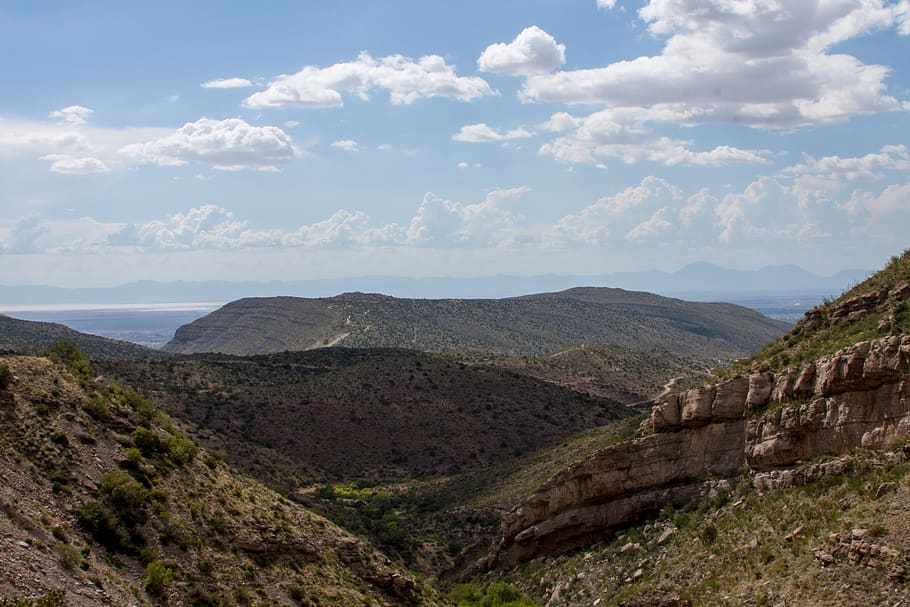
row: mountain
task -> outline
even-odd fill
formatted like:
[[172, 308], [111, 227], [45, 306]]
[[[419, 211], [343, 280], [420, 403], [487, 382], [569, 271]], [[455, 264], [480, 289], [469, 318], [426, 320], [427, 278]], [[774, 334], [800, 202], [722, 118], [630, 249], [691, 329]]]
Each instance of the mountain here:
[[27, 321], [16, 319], [0, 314], [0, 351], [10, 351], [14, 352], [29, 348], [44, 348], [60, 341], [67, 341], [72, 343], [92, 360], [99, 360], [125, 358], [166, 358], [167, 354], [128, 342], [104, 338], [79, 332], [62, 325], [54, 323]]
[[180, 329], [163, 350], [174, 353], [218, 352], [241, 355], [308, 349], [330, 345], [353, 347], [404, 347], [422, 350], [486, 350], [506, 354], [542, 354], [582, 343], [606, 343], [638, 348], [660, 347], [678, 353], [702, 357], [731, 358], [753, 351], [784, 330], [787, 326], [751, 310], [730, 304], [686, 302], [650, 294], [603, 288], [577, 288], [566, 291], [495, 300], [452, 299], [448, 300], [398, 299], [383, 295], [351, 293], [325, 299], [307, 299], [286, 297], [238, 300]]
[[248, 297], [290, 296], [307, 297], [326, 297], [347, 291], [377, 292], [404, 298], [502, 298], [549, 291], [558, 291], [581, 285], [623, 288], [664, 294], [786, 292], [813, 292], [833, 296], [870, 275], [867, 270], [843, 270], [831, 276], [819, 276], [794, 266], [770, 267], [757, 270], [733, 270], [702, 262], [691, 264], [675, 272], [622, 272], [594, 275], [562, 275], [410, 278], [389, 276], [374, 276], [292, 281], [246, 282], [217, 281], [179, 282], [140, 281], [111, 287], [65, 288], [35, 285], [0, 286], [0, 305], [152, 303], [185, 302], [222, 302]]
[[0, 356], [0, 544], [0, 604], [87, 607], [97, 605], [393, 605], [399, 607], [425, 607], [449, 605], [437, 592], [361, 540], [245, 476], [179, 433], [172, 420], [124, 385], [96, 379], [86, 360], [71, 351], [66, 363], [39, 357]]

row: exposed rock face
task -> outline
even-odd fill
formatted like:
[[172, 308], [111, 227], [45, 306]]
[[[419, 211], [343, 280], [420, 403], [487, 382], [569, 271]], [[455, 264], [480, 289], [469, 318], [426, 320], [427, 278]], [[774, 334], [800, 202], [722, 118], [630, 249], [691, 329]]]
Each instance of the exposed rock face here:
[[910, 361], [910, 334], [862, 342], [799, 369], [743, 377], [661, 398], [652, 410], [653, 435], [609, 447], [560, 472], [504, 517], [500, 547], [487, 564], [511, 565], [539, 554], [557, 552], [590, 543], [606, 535], [611, 528], [635, 522], [671, 503], [675, 508], [705, 495], [725, 480], [735, 481], [743, 465], [760, 472], [774, 471], [818, 455], [845, 453], [855, 447], [880, 447], [910, 435], [910, 406], [908, 400]]

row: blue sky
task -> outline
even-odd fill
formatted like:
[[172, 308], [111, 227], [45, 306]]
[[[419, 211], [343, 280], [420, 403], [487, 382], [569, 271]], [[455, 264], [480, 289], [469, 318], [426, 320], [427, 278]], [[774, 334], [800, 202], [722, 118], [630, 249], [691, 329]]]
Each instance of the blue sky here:
[[24, 2], [0, 4], [0, 183], [0, 284], [103, 285], [135, 280], [286, 279], [371, 275], [595, 274], [621, 270], [674, 269], [700, 259], [739, 269], [793, 263], [825, 275], [847, 267], [875, 268], [910, 244], [910, 0], [855, 0], [784, 2], [768, 0], [526, 0], [495, 2], [273, 2], [252, 8], [225, 3]]

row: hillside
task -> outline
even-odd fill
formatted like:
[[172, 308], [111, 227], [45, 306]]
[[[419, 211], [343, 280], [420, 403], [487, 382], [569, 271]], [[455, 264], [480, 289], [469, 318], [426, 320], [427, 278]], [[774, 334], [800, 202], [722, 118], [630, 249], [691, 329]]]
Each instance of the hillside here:
[[79, 332], [62, 325], [54, 323], [21, 320], [0, 314], [0, 351], [17, 352], [30, 348], [44, 348], [62, 340], [75, 344], [90, 360], [104, 360], [128, 358], [167, 358], [168, 354], [128, 342], [104, 338]]
[[0, 364], [0, 597], [47, 597], [46, 604], [85, 607], [102, 604], [125, 605], [316, 605], [425, 606], [449, 604], [364, 542], [244, 476], [176, 432], [169, 418], [129, 389], [94, 377], [85, 360], [71, 349], [58, 348], [53, 352], [59, 362], [40, 357], [2, 356]]
[[613, 399], [628, 405], [637, 404], [643, 405], [679, 381], [693, 382], [706, 376], [716, 361], [673, 353], [658, 347], [639, 349], [607, 344], [590, 344], [586, 343], [560, 350], [544, 356], [507, 356], [478, 353], [460, 353], [459, 358], [505, 369], [568, 387], [594, 396]]
[[466, 364], [453, 356], [404, 350], [332, 348], [243, 358], [219, 355], [207, 355], [164, 361], [110, 361], [102, 369], [135, 385], [174, 415], [192, 422], [200, 429], [199, 439], [212, 447], [225, 450], [235, 464], [287, 490], [314, 480], [363, 478], [434, 477], [487, 466], [559, 442], [578, 431], [631, 415], [631, 410], [612, 400], [599, 398], [508, 370], [480, 364]]
[[840, 471], [805, 485], [772, 490], [766, 485], [743, 484], [731, 490], [719, 492], [688, 510], [667, 507], [648, 522], [621, 529], [600, 543], [566, 554], [538, 558], [510, 569], [493, 571], [472, 580], [473, 588], [506, 581], [517, 585], [540, 604], [564, 607], [639, 607], [756, 606], [855, 607], [907, 605], [910, 600], [910, 524], [910, 466], [907, 451], [892, 452], [859, 454], [820, 462]]
[[769, 344], [752, 357], [737, 363], [724, 372], [724, 376], [761, 371], [777, 371], [831, 354], [841, 348], [861, 341], [887, 335], [910, 333], [910, 248], [899, 256], [893, 257], [885, 268], [850, 289], [837, 298], [810, 310], [792, 329]]
[[329, 345], [353, 347], [397, 347], [435, 351], [476, 349], [511, 355], [529, 354], [540, 355], [582, 343], [602, 343], [642, 349], [657, 346], [676, 353], [705, 358], [728, 359], [752, 352], [786, 329], [786, 325], [739, 306], [714, 303], [693, 303], [644, 293], [602, 288], [583, 288], [561, 292], [495, 300], [471, 299], [432, 300], [399, 299], [381, 295], [350, 293], [320, 300], [284, 297], [238, 300], [180, 329], [164, 349], [173, 353], [215, 352], [246, 355], [309, 349]]
[[910, 343], [905, 312], [910, 296], [910, 258], [906, 252], [880, 272], [837, 299], [812, 310], [791, 332], [751, 359], [741, 361], [705, 385], [660, 397], [636, 438], [598, 448], [596, 443], [578, 443], [577, 460], [554, 474], [502, 517], [500, 538], [473, 571], [490, 573], [473, 580], [482, 586], [493, 580], [511, 580], [544, 603], [572, 606], [597, 605], [837, 605], [901, 604], [910, 598], [906, 583], [910, 565], [910, 528], [906, 523], [910, 498], [910, 409], [906, 379], [910, 373]]

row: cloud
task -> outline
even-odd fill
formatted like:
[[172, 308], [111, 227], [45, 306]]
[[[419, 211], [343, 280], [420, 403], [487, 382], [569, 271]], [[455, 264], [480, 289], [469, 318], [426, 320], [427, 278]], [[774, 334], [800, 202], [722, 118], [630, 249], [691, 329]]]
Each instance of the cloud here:
[[[900, 184], [894, 184], [886, 187], [878, 194], [858, 190], [853, 192], [849, 200], [840, 207], [853, 216], [864, 215], [869, 215], [875, 218], [881, 218], [887, 221], [888, 217], [898, 213], [910, 214], [910, 182]], [[894, 231], [882, 230], [893, 237]], [[900, 237], [905, 239], [905, 233], [901, 233]], [[906, 246], [905, 242], [902, 246]]]
[[597, 0], [597, 8], [603, 8], [610, 9], [614, 8], [616, 4], [616, 0]]
[[520, 216], [502, 207], [503, 202], [519, 197], [531, 190], [527, 186], [507, 189], [499, 189], [489, 192], [482, 202], [474, 204], [466, 204], [441, 198], [431, 193], [427, 193], [407, 227], [407, 244], [423, 246], [473, 246], [482, 247], [495, 246], [503, 242], [503, 231], [516, 224]]
[[419, 150], [412, 148], [401, 148], [388, 143], [378, 144], [377, 148], [379, 151], [387, 153], [399, 153], [405, 156], [411, 156], [409, 157], [418, 156]]
[[592, 114], [586, 117], [576, 117], [564, 112], [555, 114], [542, 126], [547, 130], [567, 133], [541, 146], [538, 153], [568, 164], [597, 164], [604, 158], [618, 158], [628, 164], [651, 162], [669, 166], [723, 166], [733, 164], [766, 164], [771, 153], [766, 150], [751, 150], [722, 145], [709, 150], [697, 151], [692, 149], [693, 141], [679, 140], [656, 134], [647, 123], [651, 113], [641, 108], [610, 108]]
[[628, 224], [628, 216], [630, 211], [639, 207], [647, 208], [673, 206], [684, 198], [681, 190], [666, 180], [652, 176], [643, 179], [639, 185], [629, 187], [615, 195], [604, 197], [582, 209], [579, 213], [565, 216], [556, 223], [551, 232], [550, 238], [562, 242], [577, 242], [593, 245], [601, 245], [606, 243], [615, 228]]
[[473, 163], [470, 163], [466, 161], [461, 161], [456, 165], [459, 169], [463, 170], [471, 168], [480, 168], [483, 166], [482, 163], [477, 162]]
[[50, 168], [51, 172], [75, 175], [84, 175], [111, 172], [111, 170], [104, 162], [96, 158], [90, 157], [74, 157], [63, 154], [51, 154], [40, 157], [39, 159], [52, 161]]
[[50, 112], [49, 117], [60, 120], [62, 123], [70, 125], [78, 125], [85, 124], [90, 116], [94, 111], [85, 107], [77, 105], [73, 105], [54, 111]]
[[626, 234], [625, 239], [631, 241], [641, 241], [653, 239], [671, 229], [673, 225], [669, 219], [673, 211], [670, 207], [662, 207], [653, 213], [647, 220], [640, 223], [633, 228]]
[[391, 104], [406, 105], [424, 98], [439, 97], [470, 101], [485, 96], [496, 94], [483, 79], [476, 77], [464, 77], [456, 75], [454, 66], [449, 65], [439, 55], [426, 55], [415, 61], [401, 55], [393, 55], [377, 59], [364, 52], [354, 61], [339, 63], [327, 67], [305, 66], [298, 73], [276, 77], [265, 90], [255, 93], [244, 100], [243, 105], [250, 108], [333, 108], [343, 106], [342, 92], [351, 93], [366, 101], [373, 89], [389, 90]]
[[392, 223], [375, 225], [363, 211], [339, 210], [327, 219], [290, 230], [276, 229], [252, 229], [246, 221], [236, 219], [232, 212], [214, 204], [205, 204], [182, 213], [175, 213], [164, 219], [120, 226], [104, 240], [107, 246], [136, 247], [153, 251], [211, 249], [307, 247], [360, 247], [393, 246], [437, 247], [496, 246], [506, 239], [504, 231], [519, 220], [520, 216], [504, 208], [503, 204], [528, 192], [528, 187], [492, 190], [480, 203], [466, 204], [444, 199], [431, 193], [425, 195], [407, 226]]
[[803, 163], [784, 168], [782, 172], [784, 177], [792, 177], [793, 183], [791, 190], [797, 198], [801, 206], [831, 200], [837, 193], [842, 191], [852, 182], [860, 180], [875, 180], [882, 179], [887, 171], [910, 171], [910, 153], [905, 145], [884, 145], [878, 153], [872, 153], [859, 157], [842, 157], [834, 155], [818, 158], [805, 154]]
[[488, 46], [477, 60], [478, 69], [488, 72], [515, 75], [524, 75], [549, 72], [565, 63], [565, 45], [557, 43], [553, 36], [536, 26], [525, 28], [511, 43], [498, 43]]
[[902, 24], [898, 9], [882, 0], [850, 0], [818, 6], [816, 2], [787, 3], [762, 0], [652, 0], [638, 11], [652, 35], [667, 38], [662, 54], [613, 63], [604, 67], [531, 75], [526, 79], [521, 95], [524, 101], [608, 104], [613, 107], [650, 108], [655, 119], [683, 124], [729, 123], [766, 128], [788, 128], [845, 120], [852, 116], [900, 109], [900, 102], [888, 94], [885, 79], [890, 71], [883, 65], [865, 64], [851, 55], [830, 52], [831, 46], [877, 30]]
[[11, 254], [25, 254], [42, 252], [38, 241], [49, 232], [48, 228], [41, 222], [38, 216], [34, 215], [30, 215], [17, 221], [10, 229], [4, 243], [0, 243], [0, 251]]
[[232, 78], [228, 78], [216, 79], [205, 82], [200, 85], [202, 88], [215, 89], [245, 88], [253, 86], [253, 83], [246, 78], [234, 77]]
[[343, 150], [349, 152], [359, 152], [359, 144], [353, 140], [346, 139], [344, 140], [339, 140], [335, 141], [330, 144], [331, 147]]
[[468, 142], [493, 142], [513, 139], [533, 137], [533, 133], [521, 128], [511, 130], [503, 132], [498, 132], [484, 123], [479, 123], [470, 125], [463, 126], [460, 131], [452, 136], [453, 141]]
[[192, 162], [205, 164], [219, 170], [273, 170], [299, 157], [300, 153], [289, 136], [279, 128], [274, 126], [258, 127], [252, 126], [241, 119], [216, 120], [202, 118], [194, 122], [188, 123], [170, 135], [148, 142], [126, 146], [121, 150], [123, 154], [140, 162], [157, 164], [161, 166], [181, 166]]

